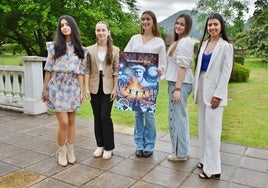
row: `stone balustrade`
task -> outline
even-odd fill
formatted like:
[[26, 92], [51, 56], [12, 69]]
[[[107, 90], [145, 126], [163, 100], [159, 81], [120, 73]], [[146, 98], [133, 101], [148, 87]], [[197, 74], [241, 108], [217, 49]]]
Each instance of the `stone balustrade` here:
[[22, 66], [5, 66], [1, 65], [0, 68], [0, 106], [3, 107], [20, 111], [23, 111], [24, 89], [24, 67]]
[[43, 70], [42, 63], [47, 59], [43, 57], [33, 56], [25, 56], [20, 58], [24, 62], [24, 66], [12, 66], [0, 65], [0, 107], [5, 109], [9, 109], [23, 112], [27, 114], [35, 115], [47, 112], [47, 108], [41, 100], [41, 95], [43, 84]]

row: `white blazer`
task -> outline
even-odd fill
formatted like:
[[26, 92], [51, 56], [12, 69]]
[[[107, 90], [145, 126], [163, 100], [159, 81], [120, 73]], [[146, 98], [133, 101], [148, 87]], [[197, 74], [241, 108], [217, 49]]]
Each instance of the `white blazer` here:
[[[220, 38], [215, 47], [212, 54], [208, 67], [207, 71], [205, 72], [203, 94], [204, 103], [208, 106], [211, 106], [211, 101], [212, 97], [216, 97], [221, 99], [220, 106], [227, 106], [228, 92], [228, 85], [233, 65], [233, 45], [224, 40]], [[203, 54], [209, 40], [205, 40], [202, 44], [199, 54], [194, 79], [194, 99], [195, 103], [198, 103], [197, 98], [198, 100], [197, 93], [198, 85], [201, 67], [202, 59]]]

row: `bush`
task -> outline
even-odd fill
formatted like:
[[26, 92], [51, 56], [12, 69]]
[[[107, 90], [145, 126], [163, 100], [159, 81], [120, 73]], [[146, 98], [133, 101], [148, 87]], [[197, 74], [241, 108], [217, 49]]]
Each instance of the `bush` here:
[[238, 63], [234, 63], [234, 64], [230, 80], [230, 82], [246, 82], [248, 80], [250, 72], [250, 70], [246, 68], [242, 65]]
[[241, 56], [237, 56], [237, 54], [234, 58], [234, 62], [238, 63], [242, 65], [244, 65], [245, 58]]
[[4, 46], [0, 46], [0, 55], [4, 55], [6, 51], [6, 48]]

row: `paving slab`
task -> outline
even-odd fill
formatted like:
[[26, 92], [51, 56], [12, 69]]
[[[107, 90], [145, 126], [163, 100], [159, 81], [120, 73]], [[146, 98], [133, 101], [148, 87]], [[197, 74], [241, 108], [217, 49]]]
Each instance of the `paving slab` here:
[[55, 154], [57, 150], [56, 138], [57, 124], [56, 117], [52, 114], [43, 114], [35, 116], [25, 114], [17, 112], [0, 109], [0, 188], [14, 187], [27, 188], [45, 188], [49, 187], [66, 188], [112, 188], [203, 188], [264, 188], [268, 187], [268, 148], [249, 147], [236, 144], [222, 142], [221, 147], [222, 171], [221, 180], [202, 180], [197, 175], [203, 171], [196, 167], [199, 153], [198, 138], [191, 136], [190, 145], [190, 150], [188, 160], [184, 162], [169, 162], [166, 157], [171, 153], [170, 135], [166, 132], [158, 132], [155, 150], [153, 156], [149, 158], [136, 158], [135, 153], [135, 145], [133, 137], [133, 127], [115, 125], [115, 148], [113, 152], [113, 157], [109, 160], [104, 160], [101, 158], [94, 158], [93, 153], [96, 148], [96, 142], [94, 136], [93, 120], [76, 118], [76, 123], [77, 129], [75, 141], [75, 150], [77, 161], [74, 165], [69, 165], [66, 167], [60, 167], [57, 163]]

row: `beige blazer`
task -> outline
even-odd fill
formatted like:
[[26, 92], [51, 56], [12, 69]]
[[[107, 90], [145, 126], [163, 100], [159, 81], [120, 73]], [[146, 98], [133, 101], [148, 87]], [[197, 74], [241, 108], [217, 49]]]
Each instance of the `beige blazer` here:
[[[107, 65], [106, 60], [104, 61], [104, 65], [102, 74], [103, 78], [103, 90], [105, 94], [110, 94], [114, 87], [114, 83], [113, 78], [114, 76], [118, 76], [119, 62], [119, 48], [115, 46], [113, 46], [113, 60], [111, 65]], [[95, 44], [88, 47], [88, 52], [90, 56], [89, 65], [89, 87], [90, 93], [96, 94], [98, 91], [100, 78], [99, 75], [99, 64], [98, 59], [97, 44]]]
[[[212, 54], [207, 71], [205, 73], [203, 98], [206, 105], [211, 106], [210, 102], [213, 96], [221, 99], [220, 106], [226, 106], [228, 97], [228, 84], [232, 69], [233, 65], [233, 46], [229, 43], [221, 38], [220, 38], [215, 47]], [[201, 67], [202, 61], [202, 56], [207, 45], [208, 41], [206, 41], [202, 44], [198, 58], [195, 74], [194, 85], [194, 100], [197, 104], [197, 92], [198, 86]]]

